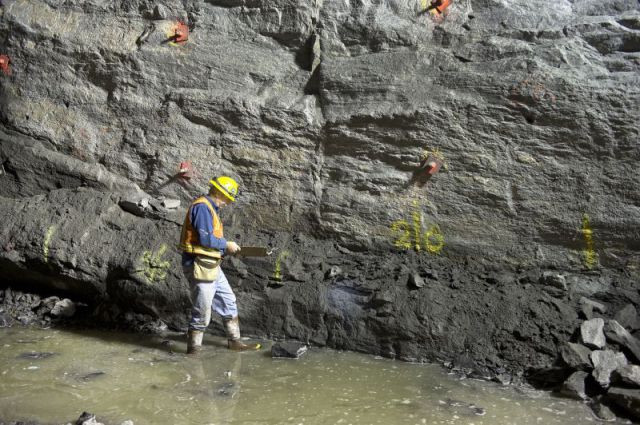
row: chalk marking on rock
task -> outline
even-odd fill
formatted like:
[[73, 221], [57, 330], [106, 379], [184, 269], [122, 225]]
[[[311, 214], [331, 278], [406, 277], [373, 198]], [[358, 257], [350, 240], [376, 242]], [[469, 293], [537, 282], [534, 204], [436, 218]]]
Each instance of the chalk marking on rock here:
[[162, 244], [156, 253], [149, 250], [144, 252], [141, 258], [143, 268], [139, 270], [150, 284], [158, 283], [165, 280], [169, 268], [171, 264], [169, 260], [164, 260], [163, 257], [167, 250], [167, 244]]
[[278, 281], [282, 280], [281, 271], [281, 261], [288, 257], [290, 253], [289, 252], [288, 250], [285, 250], [279, 254], [276, 260], [274, 274], [273, 276], [274, 280], [278, 280]]
[[587, 269], [591, 269], [598, 263], [597, 254], [594, 249], [593, 234], [590, 224], [590, 220], [589, 216], [585, 213], [582, 218], [582, 231], [586, 245], [586, 247], [583, 251], [584, 259], [584, 263]]
[[51, 241], [53, 237], [57, 230], [57, 226], [53, 225], [51, 225], [47, 229], [43, 243], [43, 258], [45, 263], [49, 263], [49, 249]]

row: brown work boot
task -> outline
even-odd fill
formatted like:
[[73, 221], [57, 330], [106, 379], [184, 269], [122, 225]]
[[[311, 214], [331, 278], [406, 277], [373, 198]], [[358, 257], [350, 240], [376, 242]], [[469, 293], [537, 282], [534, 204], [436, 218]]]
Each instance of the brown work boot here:
[[187, 355], [195, 357], [198, 355], [202, 348], [202, 342], [204, 334], [204, 331], [189, 330], [187, 336], [188, 336], [187, 347]]
[[261, 348], [261, 344], [258, 343], [254, 344], [248, 344], [250, 345], [245, 344], [239, 340], [233, 340], [229, 339], [228, 342], [228, 348], [235, 351], [260, 350], [259, 349]]
[[259, 344], [253, 344], [249, 345], [245, 344], [240, 341], [240, 336], [239, 319], [237, 316], [230, 319], [223, 319], [225, 329], [228, 339], [228, 348], [235, 351], [258, 350], [262, 346]]

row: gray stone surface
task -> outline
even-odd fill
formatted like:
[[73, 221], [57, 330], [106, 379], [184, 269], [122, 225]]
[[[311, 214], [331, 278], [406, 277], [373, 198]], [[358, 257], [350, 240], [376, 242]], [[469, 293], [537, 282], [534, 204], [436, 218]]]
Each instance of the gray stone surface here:
[[76, 308], [75, 303], [69, 299], [65, 298], [55, 303], [50, 313], [52, 316], [69, 318], [73, 316], [76, 312]]
[[598, 420], [605, 422], [613, 422], [617, 419], [616, 415], [612, 412], [610, 408], [601, 402], [596, 402], [591, 406], [593, 413]]
[[596, 301], [589, 299], [585, 297], [581, 297], [579, 301], [580, 305], [583, 306], [589, 307], [594, 311], [596, 311], [603, 314], [606, 313], [607, 309], [605, 305]]
[[636, 389], [610, 388], [607, 394], [607, 398], [612, 402], [626, 411], [626, 413], [636, 420], [640, 420], [640, 390]]
[[640, 388], [640, 366], [634, 365], [625, 365], [627, 366], [618, 367], [612, 374], [611, 382], [615, 384], [620, 384], [620, 386], [629, 386], [633, 387]]
[[623, 353], [611, 351], [612, 350], [599, 350], [591, 353], [591, 358], [594, 368], [592, 374], [595, 379], [600, 385], [601, 387], [606, 388], [609, 386], [612, 372], [618, 368], [627, 365], [627, 360]]
[[630, 360], [637, 364], [640, 364], [640, 341], [634, 337], [623, 327], [615, 320], [607, 320], [604, 330], [607, 339], [612, 342], [621, 346], [621, 347], [627, 354]]
[[587, 397], [585, 386], [586, 387], [585, 381], [589, 375], [587, 372], [581, 371], [577, 371], [572, 374], [563, 384], [559, 392], [564, 396], [581, 400], [585, 400], [589, 397]]
[[13, 323], [13, 318], [12, 320], [11, 316], [4, 312], [0, 312], [0, 328], [2, 328], [11, 327]]
[[[552, 9], [543, 1], [455, 2], [446, 21], [437, 24], [419, 12], [417, 3], [383, 0], [374, 2], [216, 1], [149, 2], [141, 0], [74, 2], [24, 0], [5, 3], [0, 24], [4, 52], [12, 57], [12, 76], [0, 76], [0, 215], [12, 218], [0, 224], [0, 266], [2, 280], [19, 286], [25, 283], [117, 304], [121, 310], [154, 315], [180, 329], [190, 300], [175, 247], [188, 201], [205, 191], [208, 178], [224, 172], [241, 182], [239, 202], [222, 214], [227, 237], [278, 248], [276, 258], [224, 264], [237, 292], [245, 333], [290, 338], [402, 358], [450, 358], [474, 344], [473, 358], [481, 368], [546, 367], [577, 325], [575, 306], [562, 288], [551, 297], [535, 286], [541, 270], [569, 271], [580, 278], [568, 285], [576, 291], [639, 304], [633, 285], [640, 263], [639, 240], [638, 109], [638, 6], [635, 0], [605, 3], [581, 0]], [[422, 186], [414, 176], [424, 149], [441, 151], [445, 166]], [[429, 291], [407, 291], [406, 270], [432, 269], [439, 277]], [[192, 27], [187, 44], [166, 42], [178, 17]], [[161, 198], [180, 199], [183, 207], [169, 212], [156, 202]], [[181, 161], [192, 161], [194, 172], [189, 180], [176, 174]], [[325, 282], [323, 264], [338, 265], [344, 273]], [[589, 216], [593, 233], [582, 227], [584, 213]], [[267, 285], [277, 272], [282, 288]], [[382, 291], [393, 301], [380, 303]]]
[[590, 349], [580, 344], [570, 343], [561, 344], [560, 351], [560, 356], [564, 363], [569, 367], [576, 370], [590, 370], [593, 368], [590, 357], [591, 351]]
[[604, 320], [600, 318], [596, 318], [583, 322], [580, 326], [580, 339], [583, 344], [589, 348], [598, 349], [604, 348], [606, 344], [605, 336], [603, 331], [604, 327]]
[[619, 324], [625, 328], [630, 331], [634, 331], [640, 329], [640, 317], [639, 317], [636, 309], [633, 304], [627, 304], [615, 314], [614, 318]]

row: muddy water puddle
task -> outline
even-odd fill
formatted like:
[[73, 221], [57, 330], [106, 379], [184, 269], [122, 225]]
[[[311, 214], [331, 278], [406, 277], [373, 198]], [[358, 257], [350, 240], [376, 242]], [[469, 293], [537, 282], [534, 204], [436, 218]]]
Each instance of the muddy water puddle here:
[[298, 360], [275, 360], [270, 358], [268, 347], [258, 352], [235, 353], [227, 351], [221, 338], [207, 336], [205, 353], [198, 359], [186, 358], [184, 336], [170, 333], [166, 338], [117, 333], [10, 328], [0, 330], [0, 420], [35, 420], [49, 424], [67, 423], [78, 417], [82, 411], [90, 411], [107, 424], [119, 424], [127, 419], [139, 424], [422, 424], [498, 425], [505, 424], [581, 424], [594, 421], [588, 408], [579, 402], [551, 397], [549, 393], [512, 388], [477, 380], [461, 380], [444, 372], [439, 366], [411, 364], [359, 354], [313, 348]]

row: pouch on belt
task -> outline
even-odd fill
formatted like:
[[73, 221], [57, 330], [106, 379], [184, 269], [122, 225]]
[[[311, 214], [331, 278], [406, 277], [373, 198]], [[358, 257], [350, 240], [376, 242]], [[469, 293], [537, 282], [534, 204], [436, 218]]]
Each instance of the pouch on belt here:
[[220, 267], [221, 259], [198, 255], [194, 261], [194, 267], [193, 271], [195, 279], [199, 281], [212, 282], [216, 280], [218, 276], [220, 271]]

